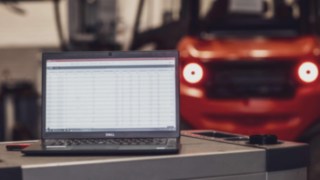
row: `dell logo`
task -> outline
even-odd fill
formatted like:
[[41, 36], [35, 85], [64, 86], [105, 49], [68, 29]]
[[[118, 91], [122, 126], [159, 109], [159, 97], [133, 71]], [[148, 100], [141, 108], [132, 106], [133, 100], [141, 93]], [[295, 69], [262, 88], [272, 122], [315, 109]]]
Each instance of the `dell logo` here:
[[113, 133], [105, 133], [105, 136], [108, 137], [114, 137], [116, 135]]

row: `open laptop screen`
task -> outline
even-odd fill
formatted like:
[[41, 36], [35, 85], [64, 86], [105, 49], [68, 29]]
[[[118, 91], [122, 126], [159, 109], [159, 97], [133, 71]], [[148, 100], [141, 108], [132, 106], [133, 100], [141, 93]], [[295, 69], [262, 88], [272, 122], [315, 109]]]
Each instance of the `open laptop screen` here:
[[50, 59], [46, 61], [45, 110], [45, 132], [93, 132], [110, 131], [114, 132], [121, 131], [176, 131], [177, 104], [176, 97], [176, 78], [175, 61], [174, 57], [160, 57], [158, 58], [109, 58], [87, 59]]

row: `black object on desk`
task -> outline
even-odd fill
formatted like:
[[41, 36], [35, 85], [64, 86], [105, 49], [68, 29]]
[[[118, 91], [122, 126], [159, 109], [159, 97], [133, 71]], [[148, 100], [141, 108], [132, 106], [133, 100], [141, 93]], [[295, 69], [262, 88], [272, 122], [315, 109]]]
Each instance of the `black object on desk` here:
[[32, 144], [28, 143], [22, 143], [20, 144], [7, 144], [6, 147], [7, 151], [20, 151], [25, 148], [30, 146]]

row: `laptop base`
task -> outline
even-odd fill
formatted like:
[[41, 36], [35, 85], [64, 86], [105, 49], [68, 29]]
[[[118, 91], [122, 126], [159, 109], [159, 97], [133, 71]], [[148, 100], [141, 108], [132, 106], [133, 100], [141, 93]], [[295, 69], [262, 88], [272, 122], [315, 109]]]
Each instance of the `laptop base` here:
[[36, 156], [59, 155], [114, 155], [146, 155], [155, 154], [153, 155], [160, 154], [174, 154], [179, 153], [179, 144], [177, 140], [175, 144], [162, 146], [150, 145], [140, 146], [142, 145], [132, 146], [133, 145], [128, 146], [124, 145], [116, 146], [92, 145], [78, 146], [64, 146], [66, 147], [59, 146], [55, 147], [51, 146], [44, 146], [41, 142], [35, 143], [21, 151], [24, 155], [31, 156]]

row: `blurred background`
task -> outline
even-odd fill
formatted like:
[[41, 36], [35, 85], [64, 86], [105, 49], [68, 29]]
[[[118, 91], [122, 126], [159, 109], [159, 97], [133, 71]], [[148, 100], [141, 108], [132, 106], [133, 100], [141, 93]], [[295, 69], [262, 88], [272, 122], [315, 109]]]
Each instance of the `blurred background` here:
[[[141, 49], [146, 50], [157, 49], [153, 39], [161, 32], [153, 34], [147, 35], [147, 42], [137, 42], [134, 48], [131, 46], [135, 35], [141, 32], [156, 28], [160, 28], [165, 25], [179, 19], [181, 2], [179, 1], [167, 0], [162, 1], [156, 0], [143, 1], [137, 0], [128, 1], [124, 0], [78, 0], [80, 1], [56, 0], [12, 1], [0, 1], [0, 84], [1, 88], [0, 121], [0, 140], [14, 140], [39, 138], [40, 103], [41, 89], [41, 52], [46, 51], [83, 51], [120, 50]], [[166, 49], [176, 49], [177, 39]], [[169, 37], [167, 42], [171, 41]], [[162, 41], [166, 42], [166, 38]]]
[[40, 134], [41, 102], [41, 51], [88, 51], [177, 49], [180, 53], [180, 71], [181, 121], [183, 129], [211, 129], [243, 134], [276, 134], [280, 139], [310, 143], [312, 160], [310, 179], [318, 179], [320, 170], [320, 80], [319, 76], [320, 54], [320, 0], [314, 0], [113, 0], [0, 0], [0, 141], [30, 139], [38, 139]]

